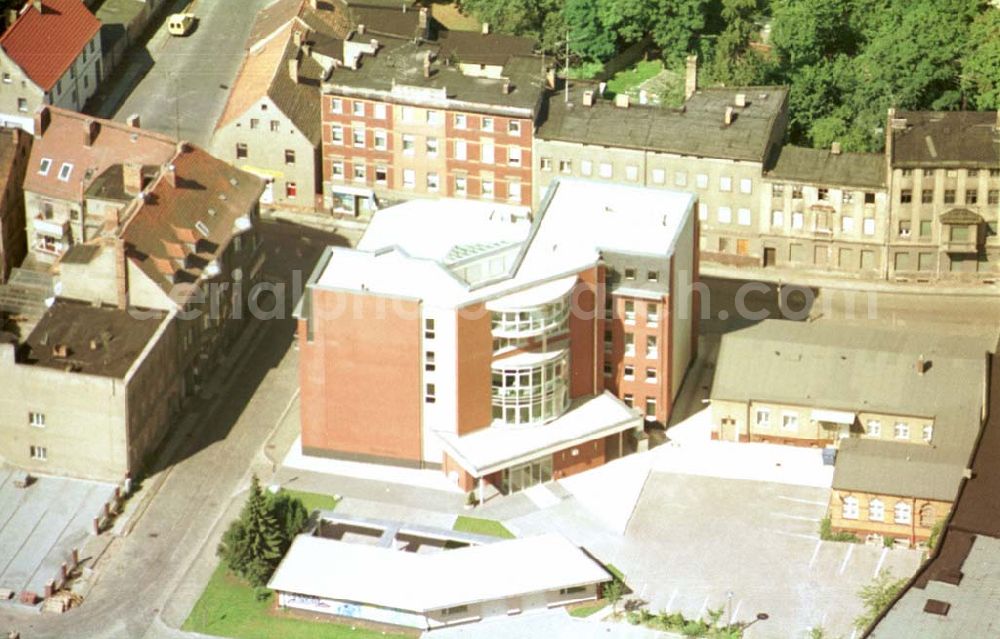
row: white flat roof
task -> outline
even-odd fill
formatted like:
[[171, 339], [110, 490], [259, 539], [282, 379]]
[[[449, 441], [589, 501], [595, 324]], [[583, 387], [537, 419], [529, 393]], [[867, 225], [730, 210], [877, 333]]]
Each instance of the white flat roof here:
[[636, 427], [641, 424], [641, 416], [609, 392], [605, 392], [599, 395], [576, 400], [564, 414], [551, 422], [534, 426], [512, 426], [499, 424], [475, 431], [463, 436], [447, 432], [437, 432], [449, 455], [474, 477], [480, 477], [504, 468], [562, 450], [580, 443]]
[[291, 593], [421, 613], [474, 603], [499, 600], [520, 595], [604, 582], [611, 578], [604, 568], [566, 538], [556, 533], [426, 554], [422, 554], [303, 535], [297, 537], [268, 584], [269, 589]]
[[[357, 249], [334, 249], [316, 284], [323, 287], [417, 298], [441, 305], [456, 306], [491, 299], [580, 272], [598, 262], [601, 251], [664, 257], [672, 255], [680, 233], [692, 214], [695, 196], [682, 192], [579, 180], [556, 180], [535, 220], [529, 223], [527, 208], [484, 202], [452, 199], [412, 201], [376, 212]], [[502, 249], [514, 250], [520, 245], [524, 250], [520, 261], [492, 284], [475, 288], [450, 272], [449, 264]]]

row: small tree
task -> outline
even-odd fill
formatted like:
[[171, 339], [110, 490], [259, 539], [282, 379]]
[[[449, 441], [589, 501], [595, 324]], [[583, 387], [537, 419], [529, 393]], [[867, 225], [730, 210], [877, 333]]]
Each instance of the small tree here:
[[905, 584], [905, 579], [893, 579], [890, 571], [882, 570], [871, 582], [860, 590], [859, 595], [864, 607], [864, 613], [858, 616], [854, 622], [856, 628], [863, 630], [873, 623], [882, 611], [887, 608]]
[[605, 586], [603, 591], [604, 597], [612, 606], [612, 615], [617, 617], [617, 606], [624, 594], [624, 584], [619, 580], [615, 579], [610, 583]]
[[259, 587], [266, 584], [282, 555], [282, 529], [268, 506], [268, 501], [261, 490], [258, 478], [253, 475], [250, 494], [241, 512], [240, 518], [231, 523], [217, 549], [217, 554], [224, 560], [231, 571], [241, 576], [254, 586]]
[[277, 521], [281, 534], [280, 550], [282, 555], [287, 551], [296, 535], [302, 532], [308, 522], [310, 514], [306, 509], [301, 500], [284, 491], [267, 495], [267, 508]]

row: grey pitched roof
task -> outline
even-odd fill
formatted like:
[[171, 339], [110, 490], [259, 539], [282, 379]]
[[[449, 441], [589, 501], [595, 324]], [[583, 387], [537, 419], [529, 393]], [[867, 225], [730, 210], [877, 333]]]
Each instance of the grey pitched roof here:
[[968, 111], [942, 112], [928, 111], [908, 111], [896, 113], [896, 121], [906, 124], [900, 128], [892, 127], [893, 144], [892, 153], [892, 164], [896, 167], [934, 167], [965, 166], [995, 168], [1000, 165], [1000, 134], [997, 129], [997, 111], [974, 112]]
[[[996, 335], [949, 335], [863, 323], [766, 320], [758, 324], [722, 337], [711, 396], [712, 400], [765, 401], [847, 411], [866, 411], [934, 418], [934, 435], [931, 445], [913, 444], [901, 449], [892, 442], [843, 440], [834, 475], [834, 488], [952, 499], [979, 432], [987, 354], [995, 345]], [[922, 376], [915, 368], [921, 354], [928, 363]], [[887, 466], [873, 469], [875, 458]]]
[[[680, 110], [634, 104], [625, 112], [608, 100], [597, 99], [592, 107], [586, 107], [580, 102], [581, 88], [574, 89], [576, 96], [567, 104], [561, 92], [552, 94], [547, 101], [547, 117], [540, 126], [536, 137], [547, 140], [558, 140], [613, 147], [619, 147], [713, 158], [722, 158], [764, 162], [770, 152], [772, 135], [781, 138], [783, 131], [776, 135], [775, 127], [781, 126], [781, 114], [785, 108], [788, 87], [767, 86], [759, 87], [707, 88], [698, 90]], [[727, 107], [734, 107], [735, 118], [729, 126], [725, 125], [724, 118]], [[736, 94], [746, 95], [746, 107], [735, 107]]]
[[823, 185], [869, 188], [885, 188], [886, 184], [885, 176], [886, 168], [884, 155], [876, 153], [845, 153], [835, 154], [827, 149], [814, 149], [789, 145], [785, 145], [781, 149], [774, 165], [770, 170], [765, 172], [765, 177], [769, 178]]

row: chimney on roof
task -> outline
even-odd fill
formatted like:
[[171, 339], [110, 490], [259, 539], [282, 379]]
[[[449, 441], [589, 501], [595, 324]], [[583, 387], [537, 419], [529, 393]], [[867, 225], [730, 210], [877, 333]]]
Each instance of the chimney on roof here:
[[431, 51], [426, 51], [423, 62], [423, 74], [424, 78], [429, 78], [431, 74]]
[[296, 47], [301, 47], [303, 42], [303, 34], [301, 30], [297, 30], [293, 32], [293, 42]]
[[615, 95], [615, 106], [621, 108], [628, 108], [630, 105], [630, 99], [628, 93], [620, 93]]
[[481, 34], [484, 35], [488, 35], [490, 32], [490, 24], [487, 22], [483, 22], [481, 26]]
[[41, 14], [44, 10], [44, 6], [42, 0], [32, 0], [32, 6]]
[[924, 375], [928, 367], [929, 362], [925, 358], [922, 353], [917, 360], [915, 368], [918, 375]]
[[745, 93], [737, 93], [735, 95], [734, 102], [736, 107], [743, 108], [747, 106], [747, 97]]
[[318, 0], [309, 0], [310, 7], [314, 10], [318, 10]]
[[426, 36], [428, 32], [429, 26], [429, 12], [427, 7], [421, 7], [419, 11], [418, 18], [418, 28], [422, 35]]
[[503, 82], [502, 87], [502, 93], [505, 95], [509, 94], [511, 90], [511, 84], [509, 79], [505, 79]]
[[84, 145], [87, 147], [91, 147], [95, 141], [99, 130], [99, 123], [92, 119], [87, 118], [84, 123], [85, 130]]
[[838, 140], [831, 143], [831, 154], [836, 155], [840, 155], [842, 151], [841, 144]]
[[15, 23], [18, 17], [18, 13], [16, 9], [8, 9], [6, 13], [6, 25], [8, 28]]
[[698, 58], [697, 54], [687, 55], [686, 62], [685, 91], [685, 100], [689, 99], [697, 90], [698, 86]]
[[733, 106], [727, 106], [725, 111], [724, 118], [724, 125], [728, 126], [732, 124], [735, 118], [735, 112]]
[[546, 80], [546, 87], [549, 89], [555, 89], [556, 83], [556, 76], [554, 68], [549, 68], [546, 72], [545, 76]]
[[43, 106], [37, 110], [34, 117], [34, 133], [39, 136], [43, 135], [46, 131], [51, 121], [51, 113], [48, 106]]
[[54, 358], [61, 359], [66, 359], [69, 355], [69, 347], [64, 344], [57, 344], [52, 347], [52, 354]]
[[126, 193], [133, 195], [137, 195], [141, 192], [143, 187], [142, 170], [142, 163], [132, 161], [128, 161], [123, 164], [123, 187]]
[[119, 308], [123, 310], [128, 308], [129, 302], [129, 286], [127, 268], [125, 242], [122, 238], [114, 239], [115, 257], [115, 270], [116, 282], [117, 304]]
[[129, 115], [126, 121], [128, 126], [132, 128], [139, 129], [141, 125], [140, 115], [137, 113]]
[[582, 97], [582, 105], [589, 107], [593, 106], [594, 102], [594, 90], [584, 90]]
[[187, 153], [190, 149], [188, 142], [184, 140], [179, 140], [176, 146], [176, 151], [177, 155], [184, 154], [182, 153]]
[[164, 171], [165, 178], [167, 182], [171, 188], [176, 188], [177, 184], [177, 179], [176, 168], [174, 164], [170, 163], [165, 166]]
[[299, 61], [297, 57], [293, 57], [288, 60], [288, 71], [290, 79], [295, 83], [298, 83], [299, 79]]
[[365, 34], [366, 28], [365, 24], [361, 23], [357, 25], [356, 30], [358, 35], [360, 36]]

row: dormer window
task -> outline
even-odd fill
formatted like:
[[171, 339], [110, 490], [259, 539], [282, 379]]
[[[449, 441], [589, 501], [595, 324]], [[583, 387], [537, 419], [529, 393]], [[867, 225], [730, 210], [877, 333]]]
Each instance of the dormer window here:
[[50, 169], [53, 161], [49, 158], [42, 158], [40, 162], [38, 173], [43, 176], [47, 175]]
[[61, 181], [68, 181], [73, 168], [73, 164], [69, 163], [63, 163], [60, 168], [58, 178]]

